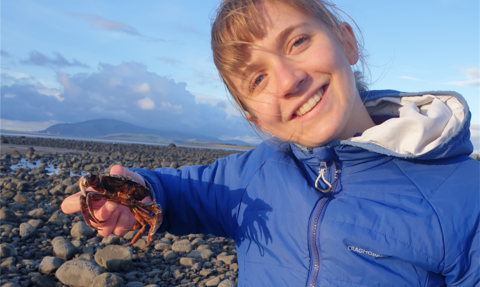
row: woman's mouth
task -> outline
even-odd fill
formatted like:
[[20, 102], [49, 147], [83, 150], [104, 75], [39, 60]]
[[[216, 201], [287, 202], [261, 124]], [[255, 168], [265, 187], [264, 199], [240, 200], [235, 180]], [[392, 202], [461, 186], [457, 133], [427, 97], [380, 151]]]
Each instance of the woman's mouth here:
[[294, 115], [294, 117], [300, 117], [312, 110], [322, 98], [323, 97], [326, 86], [323, 86], [304, 104], [298, 109], [296, 111]]

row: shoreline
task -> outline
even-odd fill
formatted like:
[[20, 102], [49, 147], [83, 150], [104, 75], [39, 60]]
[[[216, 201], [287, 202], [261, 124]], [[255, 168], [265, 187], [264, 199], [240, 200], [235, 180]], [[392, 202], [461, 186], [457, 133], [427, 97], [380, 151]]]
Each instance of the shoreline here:
[[[91, 137], [86, 137], [64, 136], [59, 135], [47, 134], [35, 132], [29, 132], [9, 130], [0, 129], [0, 135], [7, 136], [13, 136], [22, 137], [20, 136], [31, 137], [43, 138], [58, 139], [75, 140], [82, 141], [89, 141], [106, 143], [119, 144], [138, 144], [158, 146], [168, 146], [169, 144], [158, 143], [150, 142], [134, 141], [114, 140], [108, 140], [99, 138]], [[215, 143], [173, 143], [178, 147], [192, 148], [211, 149], [217, 149], [237, 151], [248, 151], [255, 148], [257, 146], [249, 146], [235, 145]]]

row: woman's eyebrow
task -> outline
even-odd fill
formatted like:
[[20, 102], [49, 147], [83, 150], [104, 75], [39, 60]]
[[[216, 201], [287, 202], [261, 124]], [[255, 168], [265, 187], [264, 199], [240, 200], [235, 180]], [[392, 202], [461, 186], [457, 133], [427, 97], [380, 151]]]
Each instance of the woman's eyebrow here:
[[308, 26], [308, 23], [303, 22], [296, 25], [292, 25], [288, 27], [279, 33], [276, 37], [276, 42], [279, 43], [283, 43], [284, 41], [294, 30], [299, 28], [303, 26]]

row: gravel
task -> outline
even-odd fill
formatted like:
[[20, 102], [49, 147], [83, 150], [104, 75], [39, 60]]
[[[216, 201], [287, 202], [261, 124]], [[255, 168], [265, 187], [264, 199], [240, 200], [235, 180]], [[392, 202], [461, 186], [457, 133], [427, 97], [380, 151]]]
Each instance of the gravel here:
[[[106, 173], [113, 164], [120, 164], [124, 166], [152, 169], [163, 166], [181, 169], [184, 165], [211, 164], [217, 159], [238, 152], [218, 150], [126, 144], [117, 144], [55, 139], [1, 136], [2, 144], [23, 145], [27, 149], [18, 147], [17, 152], [1, 153], [0, 158], [0, 286], [93, 286], [138, 286], [159, 287], [182, 286], [210, 286], [231, 287], [236, 286], [238, 267], [234, 242], [228, 239], [195, 234], [176, 236], [166, 233], [156, 234], [152, 243], [144, 250], [138, 248], [145, 244], [145, 235], [133, 246], [124, 248], [119, 246], [130, 242], [136, 232], [129, 232], [122, 237], [112, 236], [103, 238], [85, 224], [80, 214], [65, 215], [60, 210], [60, 204], [66, 196], [78, 192], [78, 176], [87, 168]], [[69, 152], [38, 153], [38, 146], [73, 150]], [[59, 173], [51, 173], [55, 167]]]

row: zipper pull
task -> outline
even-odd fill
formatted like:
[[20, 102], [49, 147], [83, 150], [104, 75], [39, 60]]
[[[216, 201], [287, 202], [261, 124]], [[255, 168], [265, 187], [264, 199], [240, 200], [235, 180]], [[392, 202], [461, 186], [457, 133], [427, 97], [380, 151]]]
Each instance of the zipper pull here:
[[[321, 162], [319, 169], [319, 174], [315, 182], [315, 188], [321, 192], [326, 194], [327, 193], [332, 189], [332, 185], [325, 179], [325, 175], [328, 169], [326, 162]], [[322, 189], [318, 187], [318, 183], [321, 177], [324, 183], [328, 185], [328, 189], [326, 190], [322, 190]]]

